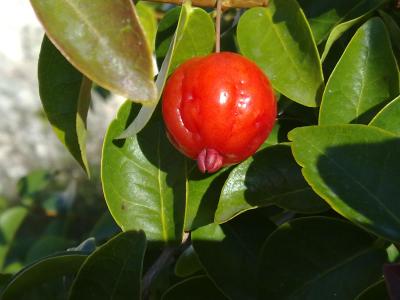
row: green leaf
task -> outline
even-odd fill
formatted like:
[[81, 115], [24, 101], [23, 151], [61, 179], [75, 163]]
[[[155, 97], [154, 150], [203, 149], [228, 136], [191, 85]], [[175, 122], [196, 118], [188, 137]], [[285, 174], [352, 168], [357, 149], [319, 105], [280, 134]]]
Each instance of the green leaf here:
[[153, 52], [155, 48], [155, 41], [157, 30], [157, 21], [156, 14], [154, 8], [144, 2], [140, 1], [136, 4], [136, 11], [138, 16], [147, 40], [150, 49], [152, 53]]
[[228, 297], [233, 300], [245, 300], [257, 299], [256, 291], [258, 274], [258, 258], [262, 244], [267, 236], [275, 229], [275, 225], [262, 215], [257, 215], [257, 211], [253, 211], [242, 215], [223, 225], [211, 224], [200, 228], [192, 232], [192, 243], [200, 261], [209, 276], [224, 293]]
[[199, 271], [202, 270], [202, 267], [192, 245], [190, 245], [179, 257], [175, 265], [175, 274], [180, 277], [187, 277], [194, 274]]
[[318, 45], [319, 44], [328, 38], [331, 31], [333, 32], [334, 28], [341, 23], [357, 18], [375, 9], [387, 1], [388, 0], [346, 0], [326, 1], [304, 0], [298, 0], [305, 13], [309, 21], [315, 39]]
[[8, 274], [0, 273], [0, 295], [1, 293], [1, 292], [4, 288], [10, 281], [12, 277], [12, 274]]
[[260, 256], [259, 293], [260, 299], [278, 300], [293, 299], [305, 299], [310, 300], [331, 299], [352, 300], [367, 286], [377, 281], [382, 275], [382, 265], [386, 259], [386, 253], [384, 249], [378, 249], [374, 244], [376, 239], [362, 230], [348, 222], [337, 219], [321, 217], [310, 217], [297, 219], [281, 225], [266, 241]]
[[335, 26], [329, 35], [329, 36], [326, 42], [323, 52], [321, 56], [321, 61], [324, 62], [329, 52], [332, 47], [333, 43], [337, 41], [344, 33], [357, 24], [360, 23], [368, 18], [376, 8], [380, 6], [379, 2], [376, 7], [371, 8], [371, 10], [362, 15], [358, 17], [342, 23]]
[[167, 53], [156, 80], [156, 84], [158, 92], [156, 101], [152, 106], [143, 106], [137, 117], [130, 125], [118, 138], [125, 138], [133, 136], [142, 130], [149, 121], [154, 112], [161, 97], [168, 76], [183, 62], [193, 57], [199, 56], [203, 56], [210, 53], [213, 48], [215, 35], [213, 22], [208, 13], [199, 8], [192, 8], [189, 1], [185, 1], [180, 12], [179, 20], [175, 34], [172, 40]]
[[400, 150], [400, 139], [388, 132], [374, 127], [354, 124], [353, 125], [317, 126], [298, 128], [289, 133], [289, 139], [293, 141], [292, 150], [296, 160], [303, 168], [302, 172], [306, 180], [314, 190], [318, 194], [336, 211], [353, 222], [375, 234], [394, 241], [400, 241], [400, 204], [394, 196], [400, 192], [400, 176], [398, 171], [400, 167], [400, 158], [398, 154]]
[[301, 169], [297, 164], [294, 159], [289, 145], [282, 144], [268, 147], [259, 152], [233, 169], [223, 187], [214, 220], [218, 223], [222, 223], [245, 211], [259, 207], [273, 205], [277, 205], [284, 208], [302, 213], [314, 213], [326, 210], [328, 207], [324, 201], [318, 196], [313, 191], [304, 179], [301, 173]]
[[400, 97], [397, 97], [383, 108], [372, 120], [369, 125], [381, 128], [390, 132], [397, 135], [400, 135], [400, 122], [399, 118], [400, 112]]
[[388, 34], [382, 21], [378, 18], [373, 18], [360, 27], [350, 42], [334, 70], [329, 79], [324, 93], [319, 116], [319, 123], [323, 125], [349, 123], [368, 123], [372, 118], [382, 107], [399, 94], [399, 72], [396, 60], [393, 54]]
[[28, 213], [27, 209], [23, 207], [18, 206], [16, 207], [10, 208], [4, 211], [0, 216], [0, 270], [4, 267], [5, 260], [12, 243], [18, 230], [25, 219]]
[[303, 105], [313, 107], [318, 106], [320, 94], [324, 85], [322, 70], [318, 53], [310, 28], [303, 13], [295, 0], [270, 0], [267, 8], [253, 8], [246, 11], [240, 19], [237, 31], [237, 39], [241, 53], [257, 63], [268, 76], [274, 88], [287, 97]]
[[210, 279], [205, 276], [198, 276], [196, 277], [192, 277], [188, 279], [178, 283], [173, 286], [165, 292], [161, 299], [164, 300], [187, 300], [190, 296], [190, 300], [203, 300], [207, 299], [212, 300], [228, 300], [217, 288]]
[[383, 300], [390, 300], [386, 287], [385, 282], [383, 279], [375, 283], [366, 289], [359, 295], [354, 299], [356, 300], [378, 300], [376, 299]]
[[383, 20], [387, 28], [391, 38], [392, 43], [395, 47], [398, 53], [400, 50], [400, 27], [392, 17], [392, 16], [388, 14], [384, 11], [379, 9], [379, 13]]
[[144, 233], [131, 231], [122, 233], [118, 235], [99, 248], [89, 256], [80, 269], [71, 289], [70, 300], [79, 299], [124, 299], [137, 300], [141, 299], [141, 281], [143, 262], [146, 246], [146, 238]]
[[190, 231], [202, 226], [204, 226], [214, 222], [214, 217], [215, 213], [223, 186], [229, 174], [230, 170], [229, 168], [213, 174], [203, 174], [199, 171], [195, 162], [188, 164], [187, 177], [188, 180], [186, 188], [187, 200], [185, 222], [185, 231]]
[[106, 135], [103, 147], [102, 166], [102, 177], [103, 189], [108, 207], [116, 222], [124, 230], [144, 230], [148, 240], [156, 241], [173, 242], [181, 241], [183, 232], [186, 182], [185, 172], [186, 166], [186, 160], [170, 143], [165, 133], [163, 121], [159, 115], [154, 115], [152, 121], [137, 136], [123, 140], [113, 140], [120, 134], [136, 115], [138, 107], [127, 101], [121, 108], [115, 120], [110, 125]]
[[103, 0], [90, 1], [70, 0], [52, 1], [44, 0], [31, 0], [32, 5], [47, 34], [57, 47], [79, 71], [101, 86], [120, 95], [138, 102], [153, 103], [156, 99], [156, 90], [153, 80], [153, 69], [151, 52], [140, 24], [132, 0], [126, 0], [113, 1]]
[[31, 263], [39, 259], [52, 254], [62, 251], [66, 250], [70, 247], [73, 246], [73, 242], [70, 240], [60, 236], [52, 236], [44, 236], [35, 241], [27, 253], [26, 258], [26, 263]]
[[50, 281], [62, 279], [63, 276], [76, 273], [87, 256], [77, 253], [72, 252], [70, 253], [65, 253], [59, 254], [45, 258], [28, 266], [16, 274], [11, 281], [6, 287], [0, 297], [3, 300], [29, 299], [23, 296], [36, 289], [41, 285], [46, 284]]
[[20, 196], [24, 197], [29, 196], [27, 197], [33, 196], [47, 187], [50, 181], [51, 176], [49, 172], [44, 170], [37, 170], [30, 172], [28, 175], [24, 176], [19, 179], [17, 184], [18, 190]]
[[42, 43], [38, 67], [39, 90], [43, 108], [51, 125], [57, 136], [89, 176], [89, 169], [86, 154], [86, 120], [91, 99], [91, 89], [92, 83], [69, 63], [45, 35]]

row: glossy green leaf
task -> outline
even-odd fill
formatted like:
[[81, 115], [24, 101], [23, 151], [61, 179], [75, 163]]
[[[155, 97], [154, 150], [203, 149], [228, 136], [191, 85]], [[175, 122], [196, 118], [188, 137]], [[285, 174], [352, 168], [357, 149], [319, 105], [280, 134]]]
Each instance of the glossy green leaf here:
[[257, 299], [256, 291], [258, 274], [258, 258], [262, 244], [267, 236], [275, 229], [275, 225], [262, 215], [258, 215], [256, 211], [252, 211], [238, 217], [227, 223], [222, 225], [212, 224], [202, 227], [192, 232], [192, 242], [196, 253], [207, 274], [228, 297], [233, 300], [252, 299]]
[[260, 256], [259, 293], [259, 299], [277, 300], [294, 299], [305, 299], [310, 300], [331, 299], [352, 300], [367, 286], [377, 281], [382, 275], [382, 265], [386, 259], [385, 249], [379, 249], [374, 244], [376, 239], [361, 229], [348, 222], [332, 218], [318, 217], [310, 217], [297, 219], [281, 225], [266, 241]]
[[187, 277], [194, 274], [199, 271], [202, 270], [202, 267], [192, 245], [190, 245], [179, 257], [176, 262], [175, 267], [175, 274], [180, 277]]
[[388, 104], [374, 117], [370, 123], [370, 125], [384, 129], [396, 135], [400, 135], [400, 118], [399, 120], [400, 112], [400, 97], [398, 97], [392, 101]]
[[51, 255], [57, 252], [64, 251], [66, 250], [74, 244], [73, 241], [60, 236], [55, 236], [47, 235], [49, 236], [44, 236], [35, 241], [32, 245], [27, 253], [26, 258], [26, 263], [31, 263], [46, 256]]
[[207, 225], [214, 222], [214, 217], [215, 213], [223, 186], [229, 174], [230, 168], [213, 174], [203, 174], [199, 171], [195, 162], [193, 162], [188, 164], [188, 171], [187, 169], [188, 180], [186, 188], [187, 198], [187, 202], [185, 222], [185, 230], [188, 231], [193, 230], [199, 227]]
[[224, 296], [207, 276], [196, 276], [198, 277], [193, 277], [178, 283], [167, 290], [161, 299], [164, 300], [188, 300], [186, 299], [195, 300], [226, 300], [228, 299]]
[[325, 44], [325, 46], [323, 52], [321, 56], [321, 61], [324, 62], [329, 52], [332, 47], [334, 42], [335, 42], [347, 31], [357, 24], [361, 23], [361, 22], [366, 20], [371, 14], [372, 11], [376, 9], [376, 7], [374, 7], [368, 12], [356, 18], [342, 23], [335, 26], [329, 35], [329, 36]]
[[366, 289], [359, 295], [354, 299], [356, 300], [390, 300], [384, 280], [380, 280]]
[[324, 93], [320, 111], [319, 120], [319, 124], [368, 123], [372, 118], [382, 107], [399, 94], [399, 72], [396, 60], [393, 54], [389, 37], [384, 24], [380, 18], [373, 18], [359, 28], [346, 49], [329, 79]]
[[153, 7], [150, 6], [144, 2], [141, 1], [136, 4], [136, 11], [138, 16], [147, 40], [150, 50], [153, 52], [155, 48], [155, 41], [157, 30], [157, 22], [156, 13]]
[[89, 169], [86, 154], [86, 120], [89, 108], [91, 97], [91, 89], [92, 83], [69, 63], [45, 35], [42, 43], [38, 67], [39, 88], [40, 96], [44, 110], [51, 125], [57, 136], [85, 171], [89, 175]]
[[89, 78], [103, 87], [120, 95], [138, 102], [153, 103], [156, 99], [156, 90], [153, 80], [153, 69], [151, 53], [133, 4], [132, 0], [120, 0], [116, 1], [100, 0], [93, 1], [65, 0], [58, 1], [44, 0], [31, 0], [32, 5], [48, 36], [75, 67]]
[[253, 8], [246, 11], [240, 19], [237, 31], [237, 39], [241, 53], [257, 63], [268, 76], [274, 88], [287, 97], [303, 105], [313, 107], [318, 106], [323, 86], [323, 75], [318, 52], [305, 16], [295, 0], [270, 0], [267, 8]]
[[182, 238], [186, 197], [185, 191], [186, 187], [186, 160], [170, 143], [165, 133], [163, 121], [159, 115], [154, 115], [152, 121], [137, 136], [123, 140], [114, 140], [126, 127], [137, 114], [138, 107], [127, 101], [121, 108], [115, 120], [110, 125], [104, 140], [102, 162], [102, 179], [103, 189], [108, 207], [116, 222], [124, 230], [144, 230], [148, 240], [179, 242]]
[[0, 270], [4, 267], [5, 260], [11, 245], [13, 241], [18, 230], [28, 214], [28, 210], [24, 207], [16, 206], [17, 207], [10, 208], [4, 211], [0, 216]]
[[185, 2], [181, 9], [176, 31], [170, 45], [167, 53], [156, 80], [156, 84], [158, 92], [156, 101], [152, 106], [143, 106], [137, 117], [130, 125], [118, 138], [125, 138], [133, 136], [142, 130], [149, 121], [154, 112], [161, 97], [167, 78], [176, 68], [180, 64], [188, 59], [198, 56], [202, 56], [210, 53], [213, 49], [215, 36], [213, 23], [211, 17], [203, 10], [199, 8], [192, 8], [189, 0]]
[[327, 204], [318, 196], [313, 191], [304, 179], [301, 173], [301, 169], [297, 164], [294, 159], [289, 145], [282, 144], [269, 147], [259, 152], [236, 167], [230, 174], [222, 190], [215, 217], [216, 223], [222, 223], [247, 210], [263, 206], [276, 205], [291, 210], [302, 213], [314, 213], [323, 211], [328, 209]]
[[63, 276], [75, 274], [87, 256], [82, 254], [72, 252], [70, 253], [65, 253], [59, 254], [45, 258], [26, 267], [15, 275], [3, 291], [0, 297], [3, 300], [30, 299], [26, 298], [26, 294], [36, 289], [41, 285], [45, 284], [53, 280], [60, 280]]
[[74, 281], [69, 298], [70, 300], [79, 299], [118, 299], [141, 300], [141, 279], [144, 255], [146, 250], [146, 238], [143, 232], [137, 232], [131, 231], [122, 233], [110, 240], [91, 254], [83, 264], [77, 276]]
[[315, 39], [318, 45], [319, 44], [329, 37], [330, 32], [334, 30], [335, 26], [348, 21], [359, 17], [378, 7], [388, 0], [346, 0], [326, 1], [304, 0], [298, 0], [305, 13], [309, 21]]
[[331, 207], [346, 218], [379, 236], [395, 241], [400, 241], [400, 204], [394, 196], [400, 192], [400, 175], [398, 171], [400, 167], [400, 139], [391, 133], [374, 127], [354, 124], [353, 125], [317, 126], [298, 128], [289, 133], [289, 139], [293, 141], [292, 150], [296, 160], [303, 168], [303, 175], [314, 191], [329, 203]]

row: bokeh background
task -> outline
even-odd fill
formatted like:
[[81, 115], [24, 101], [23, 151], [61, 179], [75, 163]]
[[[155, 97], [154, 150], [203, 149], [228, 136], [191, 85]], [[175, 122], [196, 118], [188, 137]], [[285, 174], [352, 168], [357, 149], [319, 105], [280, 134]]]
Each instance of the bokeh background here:
[[[17, 191], [16, 183], [22, 177], [34, 170], [41, 170], [58, 171], [67, 170], [75, 176], [79, 177], [84, 175], [80, 168], [70, 156], [57, 139], [50, 126], [46, 121], [42, 110], [38, 93], [37, 72], [37, 63], [43, 34], [43, 30], [30, 6], [29, 1], [0, 1], [0, 34], [1, 38], [0, 49], [0, 152], [0, 195], [6, 196], [12, 199]], [[88, 156], [91, 161], [91, 167], [94, 174], [98, 173], [101, 145], [105, 130], [122, 100], [116, 97], [104, 98], [94, 91], [92, 105], [88, 120], [89, 133], [88, 142]]]

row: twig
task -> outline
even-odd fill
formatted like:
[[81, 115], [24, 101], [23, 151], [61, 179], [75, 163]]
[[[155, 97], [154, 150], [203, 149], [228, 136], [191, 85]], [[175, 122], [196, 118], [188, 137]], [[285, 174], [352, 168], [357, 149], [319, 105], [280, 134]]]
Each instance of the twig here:
[[142, 284], [143, 288], [143, 299], [147, 300], [150, 296], [150, 290], [153, 283], [163, 269], [167, 266], [174, 262], [177, 257], [189, 246], [190, 240], [190, 234], [186, 232], [183, 235], [182, 244], [177, 247], [173, 247], [169, 246], [165, 247], [162, 253], [154, 263], [148, 270], [143, 278]]
[[217, 11], [216, 18], [216, 47], [215, 52], [218, 53], [220, 52], [221, 34], [221, 24], [222, 6], [222, 0], [217, 0], [217, 4], [216, 13]]
[[[232, 8], [248, 8], [260, 6], [267, 6], [268, 4], [268, 0], [222, 0], [222, 7], [223, 9]], [[196, 6], [207, 7], [213, 8], [216, 7], [217, 3], [218, 0], [192, 0], [192, 5]], [[178, 5], [182, 4], [184, 0], [148, 0], [151, 2], [165, 3], [174, 4], [178, 4]]]

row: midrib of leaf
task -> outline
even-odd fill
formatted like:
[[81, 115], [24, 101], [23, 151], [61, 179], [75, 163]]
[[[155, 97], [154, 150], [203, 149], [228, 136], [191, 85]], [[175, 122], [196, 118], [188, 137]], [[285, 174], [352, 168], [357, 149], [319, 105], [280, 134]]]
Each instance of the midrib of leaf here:
[[[379, 204], [383, 210], [387, 212], [389, 216], [391, 216], [393, 220], [399, 224], [400, 224], [400, 219], [391, 212], [380, 200], [377, 196], [366, 188], [362, 183], [355, 179], [352, 175], [348, 173], [346, 169], [340, 165], [334, 160], [321, 151], [315, 146], [311, 143], [308, 143], [312, 148], [316, 150], [319, 154], [325, 157], [336, 166], [341, 170], [342, 170], [344, 175], [345, 175], [355, 183]], [[331, 203], [328, 198], [327, 200], [326, 197], [322, 197], [325, 199], [330, 203]], [[336, 206], [334, 205], [332, 204], [332, 206]]]
[[161, 179], [161, 159], [160, 142], [161, 144], [160, 128], [158, 128], [157, 133], [158, 131], [157, 142], [157, 152], [158, 166], [157, 170], [158, 174], [158, 182], [160, 198], [160, 214], [162, 229], [162, 233], [164, 241], [168, 241], [168, 238], [165, 221], [164, 210], [164, 201], [162, 184]]
[[[86, 16], [80, 12], [79, 8], [73, 3], [73, 0], [65, 0], [65, 3], [69, 5], [74, 13], [84, 22], [96, 37], [97, 40], [105, 47], [113, 52], [114, 52], [114, 49], [105, 43], [101, 33], [97, 30]], [[140, 68], [138, 68], [137, 64], [139, 60], [135, 60], [133, 66], [136, 70], [141, 71]], [[113, 56], [115, 57], [119, 56], [114, 54]], [[133, 5], [133, 2], [131, 2], [131, 5]], [[146, 41], [145, 41], [147, 44], [147, 39]]]
[[371, 247], [356, 253], [356, 254], [344, 260], [338, 264], [318, 274], [317, 276], [306, 282], [299, 288], [297, 289], [286, 298], [291, 299], [303, 291], [310, 285], [316, 282], [330, 273], [342, 267], [359, 257], [375, 249]]
[[366, 57], [363, 70], [367, 70], [364, 72], [366, 72], [365, 77], [364, 75], [361, 81], [361, 87], [360, 92], [357, 103], [356, 104], [356, 122], [358, 122], [359, 116], [359, 112], [364, 92], [366, 78], [368, 75], [368, 60], [370, 56], [370, 52], [369, 47], [366, 47]]
[[114, 298], [117, 288], [118, 284], [123, 272], [125, 269], [129, 261], [130, 257], [129, 255], [125, 260], [123, 266], [120, 268], [119, 273], [115, 282], [112, 289], [111, 296], [110, 294], [111, 299], [115, 299]]
[[[270, 22], [270, 24], [273, 24], [270, 27], [277, 37], [281, 45], [295, 69], [298, 76], [299, 80], [307, 85], [308, 84], [301, 75], [299, 68], [295, 62], [295, 61], [291, 55], [290, 56], [290, 52], [286, 46], [279, 33], [277, 28], [274, 25], [271, 14], [270, 10], [266, 9], [267, 15]], [[262, 45], [267, 39], [267, 35], [266, 35], [261, 43]]]

